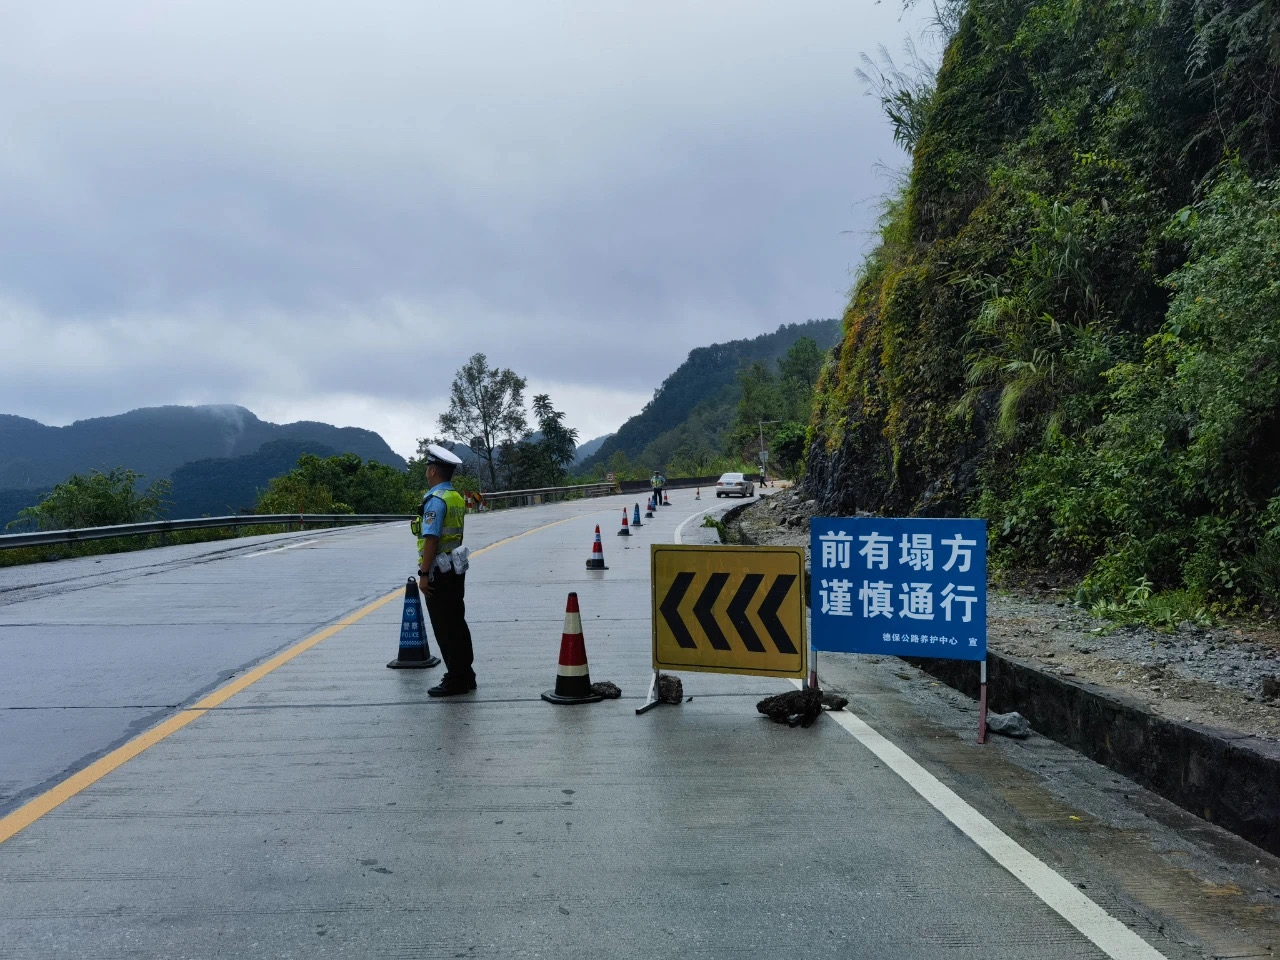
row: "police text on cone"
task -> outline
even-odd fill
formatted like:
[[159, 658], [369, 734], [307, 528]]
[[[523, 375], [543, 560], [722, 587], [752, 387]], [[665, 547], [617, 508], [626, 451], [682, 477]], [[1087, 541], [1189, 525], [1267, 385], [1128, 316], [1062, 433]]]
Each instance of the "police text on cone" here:
[[397, 658], [386, 665], [391, 669], [422, 669], [437, 666], [442, 662], [430, 653], [425, 624], [419, 599], [419, 591], [416, 579], [410, 576], [406, 584], [399, 645]]

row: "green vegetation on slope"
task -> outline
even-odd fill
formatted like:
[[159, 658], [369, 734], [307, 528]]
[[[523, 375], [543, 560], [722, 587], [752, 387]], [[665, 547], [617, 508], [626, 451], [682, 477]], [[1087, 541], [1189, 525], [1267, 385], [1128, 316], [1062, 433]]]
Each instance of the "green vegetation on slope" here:
[[[655, 392], [653, 398], [638, 415], [631, 418], [577, 469], [584, 475], [596, 474], [607, 464], [617, 468], [621, 463], [646, 476], [653, 469], [666, 466], [669, 476], [685, 470], [695, 473], [716, 472], [724, 462], [732, 470], [747, 453], [740, 449], [726, 450], [726, 436], [734, 425], [743, 388], [740, 373], [758, 361], [765, 369], [782, 360], [799, 339], [809, 337], [823, 354], [839, 341], [840, 325], [837, 320], [815, 320], [800, 324], [783, 324], [774, 333], [694, 349]], [[784, 414], [776, 411], [761, 419], [781, 419]]]
[[338, 455], [338, 450], [312, 442], [290, 440], [266, 442], [255, 452], [241, 457], [204, 459], [187, 463], [176, 469], [172, 475], [167, 518], [178, 519], [211, 516], [227, 516], [252, 511], [260, 493], [272, 479], [291, 471], [304, 453], [323, 458]]
[[864, 266], [846, 313], [841, 354], [818, 386], [805, 482], [829, 510], [935, 515], [976, 512], [990, 520], [995, 559], [1006, 565], [1053, 566], [1082, 574], [1084, 598], [1121, 607], [1162, 597], [1171, 620], [1210, 604], [1276, 603], [1280, 586], [1280, 187], [1275, 178], [1280, 146], [1280, 3], [1242, 0], [971, 0], [963, 5], [933, 89], [886, 101], [901, 141], [914, 151], [910, 178], [885, 207], [879, 244]]
[[298, 460], [296, 467], [283, 475], [272, 478], [258, 496], [255, 512], [262, 514], [303, 513], [330, 514], [340, 513], [361, 514], [410, 513], [417, 509], [423, 490], [415, 487], [409, 473], [372, 461], [364, 462], [355, 454], [344, 454], [323, 458], [304, 453]]

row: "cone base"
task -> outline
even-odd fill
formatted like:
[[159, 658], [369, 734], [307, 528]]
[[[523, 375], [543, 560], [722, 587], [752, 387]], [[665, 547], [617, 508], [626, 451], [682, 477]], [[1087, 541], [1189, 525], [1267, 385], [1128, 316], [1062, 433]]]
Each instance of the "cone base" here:
[[617, 535], [622, 536], [631, 536], [629, 528], [627, 529], [623, 529], [619, 530]]
[[398, 669], [421, 669], [434, 667], [440, 665], [442, 661], [438, 658], [434, 656], [430, 656], [425, 660], [405, 660], [397, 659], [387, 663], [387, 668]]
[[588, 560], [586, 563], [586, 569], [593, 570], [605, 570], [610, 569], [604, 565], [603, 561], [598, 561]]
[[593, 703], [601, 701], [606, 698], [601, 694], [592, 693], [578, 697], [568, 697], [557, 694], [554, 689], [542, 692], [541, 697], [544, 701], [555, 704], [567, 705]]

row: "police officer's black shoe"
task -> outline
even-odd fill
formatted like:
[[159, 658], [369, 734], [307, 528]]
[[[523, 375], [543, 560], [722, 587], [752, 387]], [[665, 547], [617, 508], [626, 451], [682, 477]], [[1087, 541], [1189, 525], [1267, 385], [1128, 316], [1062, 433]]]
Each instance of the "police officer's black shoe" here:
[[447, 674], [438, 685], [429, 688], [428, 695], [432, 697], [445, 697], [463, 694], [474, 691], [477, 687], [474, 677], [466, 682], [455, 681]]

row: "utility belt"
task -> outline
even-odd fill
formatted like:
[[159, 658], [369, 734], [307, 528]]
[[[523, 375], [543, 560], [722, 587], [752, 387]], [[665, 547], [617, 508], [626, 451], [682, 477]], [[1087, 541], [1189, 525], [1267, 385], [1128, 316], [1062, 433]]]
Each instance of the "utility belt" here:
[[469, 566], [469, 551], [467, 547], [461, 546], [448, 553], [436, 555], [431, 568], [432, 575], [436, 572], [448, 573], [465, 574]]

